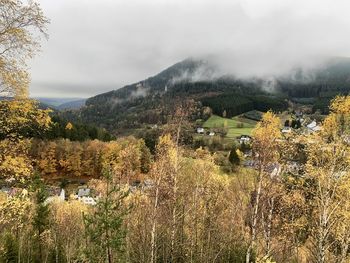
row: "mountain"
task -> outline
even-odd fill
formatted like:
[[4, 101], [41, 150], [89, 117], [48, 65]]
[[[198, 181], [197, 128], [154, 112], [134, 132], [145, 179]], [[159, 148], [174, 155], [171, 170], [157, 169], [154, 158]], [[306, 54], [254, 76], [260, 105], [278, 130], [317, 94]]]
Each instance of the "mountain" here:
[[211, 107], [214, 113], [221, 115], [224, 111], [229, 116], [233, 116], [249, 110], [284, 110], [287, 106], [286, 99], [302, 99], [309, 98], [321, 111], [326, 111], [329, 100], [337, 94], [350, 92], [350, 58], [332, 58], [320, 66], [310, 69], [297, 68], [282, 76], [256, 77], [241, 79], [231, 74], [222, 74], [209, 62], [204, 60], [188, 59], [175, 64], [154, 76], [122, 88], [98, 95], [86, 100], [86, 106], [79, 111], [79, 117], [84, 121], [99, 125], [111, 130], [122, 128], [138, 128], [145, 124], [152, 124], [166, 122], [169, 112], [169, 108], [175, 100], [184, 100], [191, 99], [195, 101], [198, 107], [207, 106]]
[[58, 98], [37, 97], [34, 97], [34, 99], [38, 100], [41, 104], [47, 106], [45, 107], [50, 107], [58, 110], [77, 109], [81, 108], [85, 103], [86, 99], [82, 98], [62, 98], [56, 97]]
[[76, 100], [63, 103], [57, 106], [57, 109], [62, 110], [70, 110], [79, 109], [85, 105], [86, 99], [78, 99], [80, 100]]

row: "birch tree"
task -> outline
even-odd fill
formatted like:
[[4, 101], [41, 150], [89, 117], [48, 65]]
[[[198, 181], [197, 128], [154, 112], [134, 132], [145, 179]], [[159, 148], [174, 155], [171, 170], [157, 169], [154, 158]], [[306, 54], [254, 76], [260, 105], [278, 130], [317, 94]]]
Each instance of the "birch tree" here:
[[269, 175], [267, 169], [269, 165], [276, 165], [278, 158], [278, 140], [281, 136], [280, 129], [280, 120], [272, 112], [268, 112], [263, 115], [261, 122], [258, 123], [256, 128], [252, 131], [253, 139], [253, 143], [252, 147], [253, 151], [253, 157], [257, 170], [257, 176], [255, 184], [255, 189], [251, 203], [251, 213], [249, 222], [250, 226], [250, 239], [248, 243], [248, 248], [246, 254], [246, 263], [250, 263], [252, 255], [256, 248], [258, 226], [259, 210], [261, 206], [261, 199], [263, 184], [263, 180], [268, 179]]

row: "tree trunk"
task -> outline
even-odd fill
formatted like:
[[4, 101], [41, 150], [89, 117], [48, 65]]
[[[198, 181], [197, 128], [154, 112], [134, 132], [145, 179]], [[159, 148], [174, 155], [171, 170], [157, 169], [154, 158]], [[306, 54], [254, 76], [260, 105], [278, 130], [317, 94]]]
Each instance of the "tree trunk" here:
[[262, 184], [262, 176], [263, 170], [260, 166], [258, 180], [258, 185], [255, 202], [254, 204], [252, 217], [251, 236], [250, 244], [249, 245], [246, 254], [246, 263], [250, 263], [251, 257], [252, 252], [255, 247], [257, 227], [258, 211], [259, 207], [260, 199]]
[[182, 117], [179, 122], [178, 126], [176, 138], [176, 155], [174, 167], [173, 180], [173, 202], [172, 217], [171, 238], [171, 252], [170, 250], [171, 256], [171, 262], [174, 263], [175, 261], [175, 245], [176, 233], [177, 213], [177, 184], [178, 166], [179, 160], [178, 162], [179, 156], [179, 142], [181, 129], [182, 121]]
[[267, 224], [265, 232], [265, 246], [266, 244], [265, 250], [265, 254], [267, 257], [270, 256], [271, 250], [271, 233], [272, 221], [274, 205], [274, 197], [272, 197], [268, 202], [270, 207], [267, 220]]
[[156, 262], [156, 236], [157, 218], [158, 202], [159, 194], [159, 190], [161, 178], [159, 178], [157, 182], [156, 188], [155, 199], [153, 210], [152, 221], [153, 221], [152, 225], [151, 236], [151, 258], [150, 262], [152, 263]]

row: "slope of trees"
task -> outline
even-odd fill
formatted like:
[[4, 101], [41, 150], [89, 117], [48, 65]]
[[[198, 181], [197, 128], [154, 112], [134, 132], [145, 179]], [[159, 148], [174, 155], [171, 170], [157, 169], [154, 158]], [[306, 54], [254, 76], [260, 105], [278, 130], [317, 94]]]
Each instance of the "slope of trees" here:
[[[71, 177], [85, 176], [97, 178], [101, 176], [103, 170], [111, 167], [114, 169], [128, 169], [132, 167], [134, 178], [128, 178], [134, 180], [141, 173], [149, 170], [152, 157], [149, 150], [146, 146], [143, 140], [138, 140], [131, 137], [130, 138], [120, 139], [118, 141], [106, 142], [95, 140], [88, 140], [84, 142], [75, 142], [65, 139], [48, 141], [37, 140], [33, 140], [29, 154], [32, 159], [34, 166], [43, 176], [52, 177], [62, 176]], [[130, 167], [122, 168], [124, 164]], [[128, 171], [129, 175], [132, 172]]]
[[27, 3], [13, 0], [0, 0], [0, 95], [2, 99], [0, 102], [0, 173], [8, 177], [25, 177], [30, 175], [33, 171], [32, 165], [27, 153], [30, 146], [27, 141], [23, 141], [23, 134], [27, 135], [33, 132], [41, 132], [48, 128], [50, 122], [49, 111], [40, 109], [35, 101], [28, 99], [29, 75], [26, 64], [28, 60], [33, 57], [40, 47], [40, 39], [46, 36], [46, 27], [48, 20], [44, 15], [38, 3], [31, 1]]
[[44, 133], [40, 134], [36, 134], [31, 137], [36, 137], [38, 138], [52, 140], [61, 138], [66, 139], [73, 141], [79, 141], [92, 140], [97, 139], [103, 141], [109, 141], [114, 138], [111, 134], [104, 129], [91, 125], [84, 124], [80, 122], [70, 122], [57, 115], [51, 116], [51, 124], [49, 129]]
[[[53, 176], [54, 171], [63, 164], [72, 177], [94, 169], [98, 179], [91, 181], [91, 186], [102, 197], [96, 206], [88, 207], [74, 200], [59, 202], [43, 203], [45, 193], [37, 180], [33, 180], [33, 187], [28, 188], [29, 193], [23, 192], [11, 198], [0, 196], [0, 243], [2, 260], [20, 262], [25, 260], [45, 262], [156, 262], [347, 262], [350, 257], [349, 248], [349, 187], [350, 183], [349, 136], [350, 97], [337, 97], [330, 108], [331, 114], [323, 121], [322, 131], [309, 135], [282, 137], [279, 127], [281, 121], [271, 112], [266, 113], [253, 133], [253, 159], [255, 169], [236, 168], [233, 174], [224, 174], [215, 163], [215, 155], [200, 147], [195, 151], [181, 147], [178, 140], [179, 132], [174, 131], [173, 135], [167, 134], [160, 137], [153, 157], [148, 153], [142, 157], [146, 148], [142, 140], [128, 138], [107, 143], [97, 141], [71, 142], [67, 140], [39, 142], [32, 143], [38, 147], [33, 152], [42, 156], [33, 156], [42, 173]], [[288, 169], [290, 160], [298, 163], [298, 169]], [[145, 182], [138, 187], [130, 187], [135, 180]], [[174, 121], [185, 121], [179, 111]], [[109, 176], [101, 176], [107, 169]], [[147, 164], [147, 169], [141, 170]]]
[[223, 112], [226, 112], [226, 116], [231, 117], [253, 110], [263, 111], [265, 112], [269, 110], [280, 111], [287, 109], [287, 103], [281, 98], [271, 96], [255, 94], [256, 95], [244, 95], [237, 93], [233, 93], [229, 94], [225, 93], [224, 94], [217, 96], [210, 97], [201, 99], [204, 106], [208, 106], [212, 109], [215, 114], [223, 116]]

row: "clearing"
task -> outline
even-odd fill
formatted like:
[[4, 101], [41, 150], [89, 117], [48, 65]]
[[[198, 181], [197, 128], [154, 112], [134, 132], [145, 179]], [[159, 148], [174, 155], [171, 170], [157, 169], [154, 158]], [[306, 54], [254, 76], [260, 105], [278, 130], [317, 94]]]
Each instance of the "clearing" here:
[[233, 119], [225, 118], [216, 115], [212, 115], [203, 125], [203, 127], [208, 129], [215, 128], [227, 128], [228, 130], [227, 137], [232, 138], [242, 135], [250, 135], [257, 122], [253, 120], [248, 119], [241, 116], [237, 116], [232, 118]]

